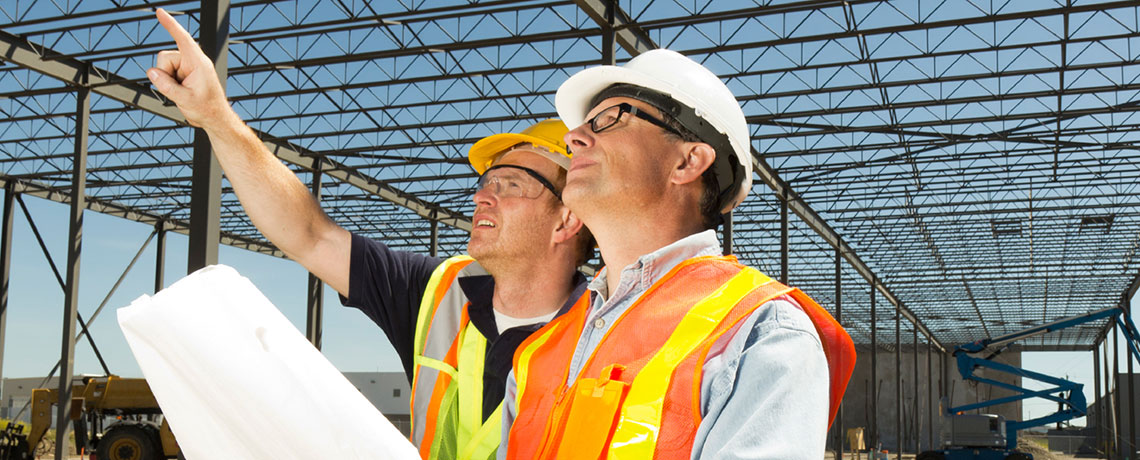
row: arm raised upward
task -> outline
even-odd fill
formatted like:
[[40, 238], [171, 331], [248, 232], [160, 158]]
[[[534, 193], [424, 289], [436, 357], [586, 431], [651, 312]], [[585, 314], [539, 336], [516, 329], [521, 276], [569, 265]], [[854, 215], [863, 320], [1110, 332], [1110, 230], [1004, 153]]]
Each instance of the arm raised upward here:
[[175, 19], [162, 9], [157, 10], [157, 19], [174, 39], [178, 50], [162, 51], [158, 54], [155, 67], [147, 70], [147, 76], [159, 91], [177, 105], [192, 126], [202, 128], [208, 134], [216, 157], [250, 219], [266, 238], [293, 259], [344, 295], [348, 294], [351, 239], [349, 232], [335, 224], [322, 210], [307, 188], [292, 171], [274, 156], [232, 109], [217, 76], [213, 62], [204, 54], [192, 37]]

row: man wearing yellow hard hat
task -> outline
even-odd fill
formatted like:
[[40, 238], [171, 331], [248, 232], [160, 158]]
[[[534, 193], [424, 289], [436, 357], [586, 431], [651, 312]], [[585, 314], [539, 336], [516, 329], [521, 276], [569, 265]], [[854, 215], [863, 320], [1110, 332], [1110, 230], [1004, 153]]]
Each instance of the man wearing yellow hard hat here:
[[376, 241], [348, 232], [329, 219], [301, 181], [268, 150], [231, 108], [209, 60], [179, 24], [160, 8], [157, 18], [177, 42], [178, 51], [163, 51], [147, 74], [156, 88], [174, 102], [192, 125], [206, 130], [220, 164], [253, 224], [276, 246], [340, 293], [344, 304], [363, 310], [388, 336], [401, 358], [412, 385], [413, 440], [424, 459], [484, 459], [493, 457], [500, 443], [504, 385], [516, 347], [545, 322], [585, 300], [586, 278], [576, 270], [593, 252], [592, 236], [560, 200], [570, 156], [563, 139], [568, 129], [558, 120], [544, 120], [519, 133], [496, 134], [474, 144], [468, 157], [480, 177], [476, 194], [469, 254], [443, 260], [418, 254], [395, 251]]

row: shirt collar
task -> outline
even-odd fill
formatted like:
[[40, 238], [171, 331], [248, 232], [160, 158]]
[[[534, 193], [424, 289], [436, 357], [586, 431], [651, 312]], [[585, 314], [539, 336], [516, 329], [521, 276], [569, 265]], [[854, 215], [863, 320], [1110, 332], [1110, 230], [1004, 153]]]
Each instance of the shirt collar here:
[[[459, 286], [470, 303], [468, 310], [469, 319], [483, 334], [487, 339], [492, 340], [498, 336], [497, 326], [494, 319], [493, 296], [495, 281], [491, 275], [473, 275], [469, 276], [460, 276], [458, 280]], [[586, 291], [587, 278], [580, 272], [575, 272], [573, 280], [574, 288], [566, 302], [559, 310], [556, 316], [560, 316], [569, 310]]]
[[[715, 231], [710, 229], [687, 236], [648, 254], [641, 256], [632, 264], [622, 269], [618, 291], [624, 291], [628, 288], [634, 291], [644, 290], [658, 280], [683, 261], [695, 257], [714, 255], [720, 255], [722, 251]], [[606, 280], [606, 274], [610, 267], [604, 267], [598, 275], [589, 283], [589, 289], [597, 293], [603, 298], [610, 297]], [[620, 295], [622, 292], [615, 292], [614, 295]]]

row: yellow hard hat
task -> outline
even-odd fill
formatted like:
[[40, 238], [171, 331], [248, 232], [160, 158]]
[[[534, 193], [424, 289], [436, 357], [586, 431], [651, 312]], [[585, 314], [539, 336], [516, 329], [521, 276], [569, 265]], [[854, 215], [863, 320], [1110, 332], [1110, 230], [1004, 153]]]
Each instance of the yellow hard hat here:
[[537, 123], [518, 133], [505, 133], [488, 136], [476, 142], [471, 148], [468, 155], [470, 163], [477, 173], [481, 175], [491, 166], [498, 157], [517, 144], [527, 143], [548, 150], [550, 155], [546, 157], [564, 169], [568, 169], [570, 156], [563, 138], [569, 130], [560, 119], [548, 119]]

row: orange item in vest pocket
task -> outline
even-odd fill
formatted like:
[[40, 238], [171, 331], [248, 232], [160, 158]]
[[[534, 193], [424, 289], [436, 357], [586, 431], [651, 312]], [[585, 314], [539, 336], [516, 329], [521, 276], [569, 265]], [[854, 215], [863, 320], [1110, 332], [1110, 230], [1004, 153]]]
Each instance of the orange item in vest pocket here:
[[555, 431], [563, 437], [547, 446], [541, 458], [574, 459], [595, 459], [602, 458], [611, 440], [622, 405], [629, 389], [629, 383], [621, 381], [621, 374], [625, 368], [619, 364], [613, 364], [603, 369], [601, 378], [587, 378], [579, 379], [570, 390], [569, 415], [563, 419], [566, 424]]

